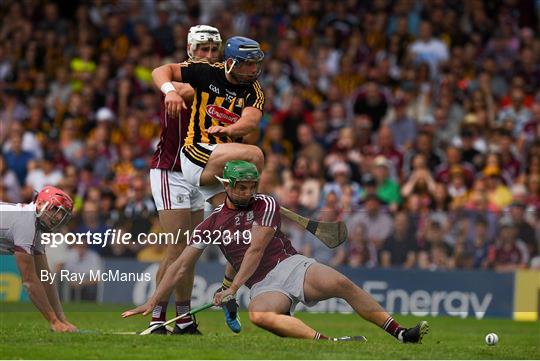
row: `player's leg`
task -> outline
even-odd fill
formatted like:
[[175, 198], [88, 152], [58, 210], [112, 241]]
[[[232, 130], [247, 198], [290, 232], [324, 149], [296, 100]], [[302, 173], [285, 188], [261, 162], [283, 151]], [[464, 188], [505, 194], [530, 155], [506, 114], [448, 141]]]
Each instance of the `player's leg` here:
[[228, 143], [224, 144], [218, 144], [212, 152], [202, 173], [200, 179], [200, 185], [214, 184], [218, 181], [214, 176], [222, 176], [224, 166], [227, 161], [234, 160], [244, 160], [255, 164], [260, 172], [262, 171], [264, 164], [264, 156], [261, 149], [253, 145], [234, 143]]
[[[192, 268], [186, 271], [186, 276], [182, 278], [176, 286], [175, 290], [176, 306], [176, 316], [188, 313], [191, 309], [191, 300], [195, 274], [195, 268]], [[191, 315], [176, 320], [176, 325], [172, 334], [200, 334], [194, 319]], [[199, 209], [191, 212], [188, 218], [190, 222], [188, 226], [189, 234], [191, 234], [195, 227], [203, 221], [204, 209]], [[183, 243], [180, 254], [187, 246], [188, 239], [182, 237]], [[200, 204], [197, 208], [202, 207], [202, 200]]]
[[[175, 235], [179, 234], [178, 244], [167, 244], [167, 249], [164, 257], [160, 264], [156, 278], [157, 284], [159, 284], [169, 266], [179, 257], [187, 245], [186, 232], [192, 230], [193, 219], [199, 219], [199, 224], [202, 219], [203, 209], [193, 212], [189, 209], [163, 210], [159, 212], [159, 216], [160, 222], [163, 232], [170, 233]], [[191, 269], [186, 272], [186, 276], [181, 279], [175, 287], [174, 291], [176, 303], [175, 304], [176, 316], [189, 312], [191, 308], [191, 296], [194, 278], [194, 269]], [[191, 316], [187, 316], [176, 321], [175, 333], [192, 333], [196, 327]], [[169, 296], [162, 298], [160, 304], [167, 305]], [[186, 332], [181, 332], [178, 330], [186, 330]]]
[[298, 319], [288, 315], [292, 301], [283, 293], [275, 291], [260, 293], [251, 300], [248, 308], [250, 321], [258, 326], [279, 336], [286, 337], [290, 337], [308, 339], [314, 339], [318, 333], [302, 321]]
[[346, 300], [358, 315], [382, 328], [387, 332], [401, 341], [406, 342], [420, 342], [422, 338], [428, 329], [427, 323], [423, 321], [414, 328], [407, 329], [399, 325], [382, 307], [372, 296], [360, 288], [344, 275], [332, 268], [319, 263], [314, 263], [307, 269], [304, 281], [304, 296], [307, 302], [326, 300], [333, 297], [338, 297]]
[[[202, 221], [203, 207], [202, 195], [197, 211], [191, 211], [193, 189], [183, 178], [181, 172], [172, 172], [164, 170], [152, 169], [150, 177], [153, 196], [157, 207], [161, 227], [164, 233], [173, 234], [173, 238], [178, 243], [168, 242], [165, 256], [159, 266], [155, 282], [160, 283], [169, 265], [175, 261], [185, 248], [187, 244], [187, 231], [192, 231], [192, 215]], [[181, 280], [175, 288], [176, 310], [177, 316], [190, 311], [191, 292], [193, 287], [194, 269], [189, 274]], [[169, 299], [169, 294], [160, 301], [153, 311], [151, 325], [164, 322], [166, 318], [166, 311]], [[178, 328], [190, 331], [197, 328], [190, 316], [177, 321]], [[158, 328], [155, 333], [166, 333], [165, 329]]]

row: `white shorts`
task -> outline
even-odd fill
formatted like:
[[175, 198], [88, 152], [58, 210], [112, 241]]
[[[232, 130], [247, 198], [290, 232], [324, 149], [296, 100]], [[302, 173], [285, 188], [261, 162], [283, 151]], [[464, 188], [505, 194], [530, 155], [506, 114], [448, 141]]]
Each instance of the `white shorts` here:
[[290, 257], [278, 263], [274, 269], [267, 274], [265, 278], [252, 286], [250, 292], [250, 299], [266, 292], [280, 292], [287, 296], [291, 301], [290, 315], [292, 315], [298, 303], [300, 302], [309, 307], [314, 306], [318, 302], [306, 302], [304, 294], [304, 282], [306, 271], [317, 260], [298, 254]]
[[206, 202], [215, 195], [224, 192], [224, 188], [221, 183], [205, 186], [200, 186], [200, 179], [205, 166], [211, 154], [219, 144], [212, 144], [199, 143], [182, 147], [181, 154], [181, 164], [183, 173], [186, 181], [192, 185], [197, 187], [202, 194]]
[[150, 169], [150, 181], [153, 198], [158, 211], [164, 210], [181, 209], [189, 209], [193, 211], [204, 209], [204, 198], [197, 188], [186, 181], [182, 173], [178, 171], [171, 171], [163, 169]]

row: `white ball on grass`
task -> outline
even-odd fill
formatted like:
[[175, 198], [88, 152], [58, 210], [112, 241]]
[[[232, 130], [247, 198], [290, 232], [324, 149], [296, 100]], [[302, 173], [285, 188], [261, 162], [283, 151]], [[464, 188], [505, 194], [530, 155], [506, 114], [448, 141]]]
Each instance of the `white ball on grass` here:
[[492, 346], [496, 345], [498, 343], [499, 339], [497, 334], [493, 333], [490, 333], [485, 336], [485, 341], [487, 345]]

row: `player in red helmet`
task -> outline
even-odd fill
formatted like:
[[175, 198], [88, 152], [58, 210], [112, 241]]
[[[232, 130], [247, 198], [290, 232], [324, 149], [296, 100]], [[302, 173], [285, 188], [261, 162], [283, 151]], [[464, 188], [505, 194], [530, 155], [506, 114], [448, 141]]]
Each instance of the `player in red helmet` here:
[[41, 241], [41, 233], [46, 232], [51, 232], [66, 224], [70, 220], [73, 202], [69, 195], [56, 187], [46, 186], [38, 194], [34, 202], [29, 204], [0, 203], [0, 254], [14, 254], [21, 276], [23, 284], [27, 291], [31, 301], [49, 323], [52, 331], [59, 332], [76, 332], [77, 328], [68, 321], [63, 311], [55, 284], [49, 281], [40, 280], [42, 273], [51, 274], [45, 253], [45, 246]]
[[71, 217], [71, 213], [73, 206], [73, 200], [64, 191], [52, 186], [45, 186], [38, 194], [35, 201], [36, 207], [36, 216], [41, 227], [46, 230], [51, 231], [55, 230], [62, 225], [67, 223]]

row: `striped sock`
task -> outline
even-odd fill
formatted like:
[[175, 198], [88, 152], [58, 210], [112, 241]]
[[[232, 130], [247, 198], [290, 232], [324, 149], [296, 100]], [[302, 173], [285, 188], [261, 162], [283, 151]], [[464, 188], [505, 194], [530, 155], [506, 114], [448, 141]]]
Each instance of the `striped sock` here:
[[231, 279], [226, 276], [224, 276], [224, 278], [222, 282], [222, 289], [224, 290], [230, 288], [231, 285], [233, 281], [233, 279]]
[[328, 337], [318, 332], [317, 331], [313, 339], [316, 340], [327, 340], [328, 338]]
[[406, 328], [401, 327], [392, 317], [388, 317], [388, 318], [385, 322], [381, 328], [382, 328], [387, 332], [401, 341], [400, 339], [401, 333]]
[[[177, 301], [176, 304], [176, 316], [179, 316], [186, 313], [190, 312], [191, 309], [190, 304], [190, 300], [186, 300], [188, 301]], [[192, 325], [193, 321], [192, 316], [188, 314], [187, 316], [181, 318], [176, 321], [176, 325], [181, 329], [188, 327], [191, 323]]]
[[150, 323], [150, 327], [156, 324], [164, 323], [166, 320], [166, 312], [168, 304], [167, 300], [164, 302], [159, 302], [154, 308], [152, 312], [152, 318]]

